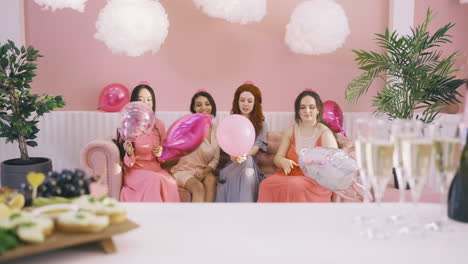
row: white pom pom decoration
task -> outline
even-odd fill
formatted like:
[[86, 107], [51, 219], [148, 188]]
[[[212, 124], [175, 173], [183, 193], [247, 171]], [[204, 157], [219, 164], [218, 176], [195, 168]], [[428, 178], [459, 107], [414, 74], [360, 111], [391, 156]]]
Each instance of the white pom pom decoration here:
[[70, 8], [80, 12], [83, 12], [85, 8], [85, 2], [89, 0], [34, 0], [35, 3], [41, 6], [46, 10], [50, 9], [54, 12], [57, 8], [58, 9]]
[[161, 45], [165, 40], [168, 34], [169, 22], [165, 9], [158, 1], [150, 0], [109, 0], [106, 6], [100, 11], [96, 25], [97, 32], [94, 37], [99, 40], [103, 41], [112, 52], [119, 53], [134, 57], [139, 56], [146, 52], [151, 51], [155, 53], [159, 50]]
[[285, 42], [293, 52], [301, 54], [314, 55], [330, 53], [341, 47], [350, 33], [347, 17], [342, 7], [332, 0], [314, 0], [303, 2], [296, 7], [286, 28]]
[[201, 8], [204, 13], [211, 17], [224, 19], [232, 23], [245, 24], [253, 22], [258, 22], [262, 20], [266, 13], [266, 0], [193, 0], [195, 4], [198, 8]]

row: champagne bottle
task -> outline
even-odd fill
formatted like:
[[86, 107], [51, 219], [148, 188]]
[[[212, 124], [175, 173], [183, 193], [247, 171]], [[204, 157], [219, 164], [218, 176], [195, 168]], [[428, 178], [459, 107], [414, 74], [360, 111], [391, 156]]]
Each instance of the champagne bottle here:
[[[449, 190], [448, 205], [448, 216], [454, 220], [468, 223], [468, 133], [465, 133], [465, 142], [461, 157], [460, 164], [456, 174], [453, 180]], [[468, 122], [468, 105], [465, 109], [463, 121], [463, 125], [466, 129]], [[468, 90], [467, 93], [468, 96]]]

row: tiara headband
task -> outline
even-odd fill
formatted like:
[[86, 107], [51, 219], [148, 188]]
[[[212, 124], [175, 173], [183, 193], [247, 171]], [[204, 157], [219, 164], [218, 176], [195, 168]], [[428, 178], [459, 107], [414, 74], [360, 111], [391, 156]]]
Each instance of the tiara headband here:
[[140, 85], [145, 85], [150, 86], [150, 84], [146, 81], [141, 81], [137, 84]]
[[307, 88], [305, 89], [304, 90], [304, 91], [315, 92], [313, 89]]
[[252, 85], [255, 83], [252, 81], [245, 81], [244, 84], [248, 84]]
[[207, 93], [207, 91], [203, 89], [199, 89], [195, 92], [198, 93], [203, 92]]

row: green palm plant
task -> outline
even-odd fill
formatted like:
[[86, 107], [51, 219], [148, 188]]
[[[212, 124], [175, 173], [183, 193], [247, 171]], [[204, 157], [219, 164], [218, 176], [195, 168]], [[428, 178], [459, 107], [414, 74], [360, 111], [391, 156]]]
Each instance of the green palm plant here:
[[432, 11], [428, 9], [424, 23], [411, 30], [413, 34], [406, 36], [399, 36], [396, 31], [390, 33], [387, 27], [385, 34], [376, 34], [378, 46], [384, 49], [385, 53], [379, 53], [372, 51], [352, 50], [357, 56], [355, 60], [363, 72], [349, 84], [345, 92], [345, 99], [350, 103], [356, 103], [360, 97], [366, 93], [374, 80], [378, 78], [384, 81], [383, 87], [372, 100], [372, 104], [377, 107], [374, 114], [386, 114], [392, 119], [398, 118], [409, 119], [416, 118], [428, 123], [433, 121], [439, 113], [443, 105], [460, 102], [456, 96], [461, 96], [457, 89], [465, 81], [454, 77], [456, 71], [453, 67], [456, 58], [457, 52], [451, 54], [443, 59], [441, 50], [436, 50], [443, 44], [451, 43], [451, 36], [447, 33], [455, 24], [449, 23], [440, 28], [431, 35], [427, 29], [432, 17]]

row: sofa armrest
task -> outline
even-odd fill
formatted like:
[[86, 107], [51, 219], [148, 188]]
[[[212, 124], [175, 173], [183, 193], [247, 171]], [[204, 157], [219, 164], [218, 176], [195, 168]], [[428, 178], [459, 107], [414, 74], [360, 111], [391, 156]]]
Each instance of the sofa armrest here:
[[97, 139], [88, 143], [81, 151], [81, 165], [87, 172], [89, 174], [93, 176], [100, 176], [99, 181], [107, 187], [108, 194], [114, 199], [119, 200], [122, 183], [122, 168], [119, 151], [118, 147], [113, 143], [111, 139]]

